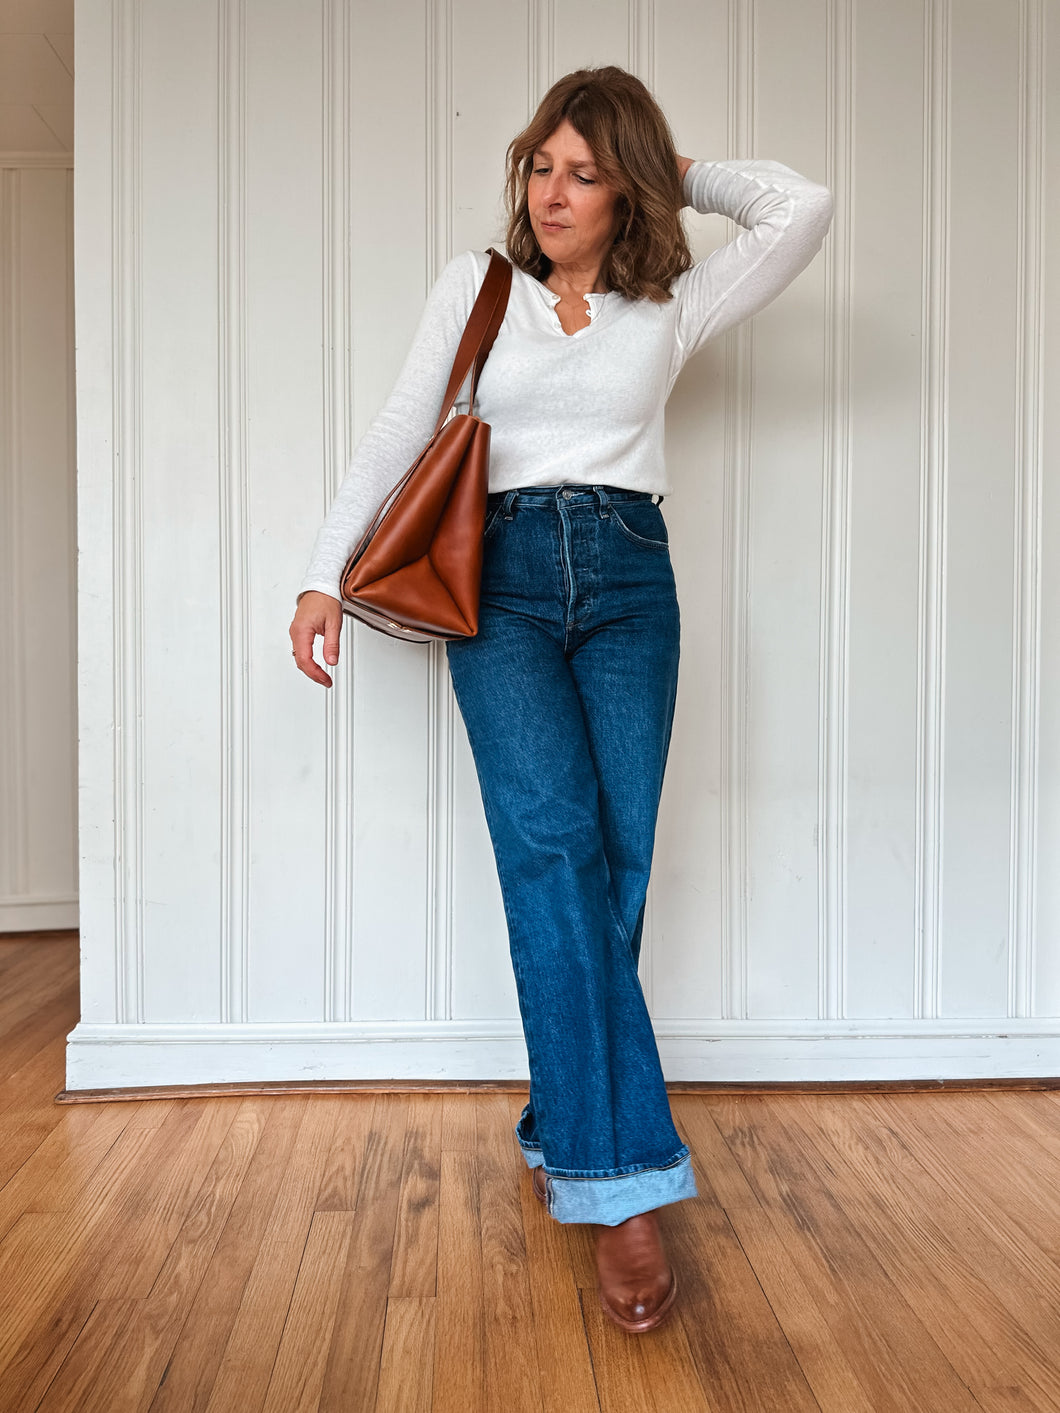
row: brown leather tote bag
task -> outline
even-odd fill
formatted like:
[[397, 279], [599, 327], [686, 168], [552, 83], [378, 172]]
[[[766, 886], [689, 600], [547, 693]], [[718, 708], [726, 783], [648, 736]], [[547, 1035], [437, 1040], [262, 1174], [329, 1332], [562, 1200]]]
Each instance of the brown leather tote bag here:
[[[490, 264], [458, 349], [434, 433], [419, 456], [386, 498], [344, 567], [340, 580], [343, 611], [385, 634], [418, 642], [454, 640], [476, 635], [489, 469], [490, 425], [473, 415], [475, 388], [506, 311], [513, 270], [507, 258], [490, 248]], [[446, 420], [472, 365], [468, 412]]]

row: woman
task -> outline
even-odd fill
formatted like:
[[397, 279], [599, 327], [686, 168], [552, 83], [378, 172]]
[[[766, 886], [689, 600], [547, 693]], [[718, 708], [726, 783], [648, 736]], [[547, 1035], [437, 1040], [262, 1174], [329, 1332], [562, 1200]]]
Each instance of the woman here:
[[[678, 684], [679, 612], [660, 501], [671, 490], [663, 458], [664, 405], [683, 365], [707, 341], [765, 306], [811, 261], [831, 222], [829, 190], [772, 161], [695, 161], [678, 155], [665, 117], [644, 84], [622, 69], [579, 70], [556, 82], [507, 154], [508, 253], [515, 268], [507, 313], [480, 380], [475, 411], [493, 428], [479, 627], [476, 637], [446, 644], [450, 674], [473, 752], [501, 886], [530, 1071], [530, 1098], [515, 1129], [536, 1193], [558, 1221], [594, 1223], [602, 1308], [623, 1329], [636, 1333], [657, 1327], [672, 1308], [677, 1285], [664, 1253], [655, 1211], [697, 1194], [689, 1152], [674, 1127], [637, 967], [657, 813]], [[469, 250], [451, 260], [432, 289], [410, 353], [387, 404], [364, 435], [316, 541], [289, 632], [298, 667], [328, 687], [333, 679], [312, 659], [315, 636], [323, 635], [325, 663], [337, 663], [341, 622], [338, 575], [376, 508], [432, 432], [457, 346], [488, 263], [488, 254]], [[692, 261], [678, 213], [686, 203], [701, 213], [722, 212], [748, 229], [700, 263]]]

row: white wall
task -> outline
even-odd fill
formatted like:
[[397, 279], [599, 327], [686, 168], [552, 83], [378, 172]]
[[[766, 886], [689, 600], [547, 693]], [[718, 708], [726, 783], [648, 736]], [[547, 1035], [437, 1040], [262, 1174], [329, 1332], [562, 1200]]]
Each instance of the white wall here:
[[[470, 756], [439, 648], [399, 644], [347, 623], [337, 686], [327, 694], [293, 669], [286, 629], [311, 540], [355, 442], [388, 393], [434, 276], [454, 251], [501, 241], [503, 150], [554, 78], [583, 63], [622, 62], [658, 93], [688, 156], [772, 156], [832, 186], [838, 210], [823, 254], [778, 301], [692, 361], [671, 399], [668, 450], [677, 490], [666, 504], [683, 607], [683, 671], [642, 968], [669, 1079], [765, 1079], [1057, 1075], [1060, 1065], [1060, 697], [1056, 475], [1060, 177], [1044, 153], [1060, 150], [1060, 6], [1056, 0], [573, 0], [296, 3], [292, 0], [81, 0], [77, 68], [83, 1017], [68, 1048], [70, 1088], [255, 1079], [520, 1076], [526, 1072], [498, 890]], [[733, 234], [725, 220], [688, 215], [699, 254]]]
[[73, 187], [70, 155], [0, 154], [0, 933], [77, 927], [76, 752], [76, 579], [73, 247]]

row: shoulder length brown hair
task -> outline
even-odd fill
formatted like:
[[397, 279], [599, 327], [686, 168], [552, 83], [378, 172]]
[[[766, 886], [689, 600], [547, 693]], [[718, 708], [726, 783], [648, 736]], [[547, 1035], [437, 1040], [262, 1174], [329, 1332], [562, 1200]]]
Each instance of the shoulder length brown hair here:
[[669, 286], [674, 278], [694, 263], [679, 214], [684, 202], [674, 140], [666, 118], [652, 94], [637, 77], [616, 65], [576, 70], [557, 81], [547, 92], [528, 127], [512, 140], [507, 150], [505, 195], [508, 218], [506, 246], [513, 263], [540, 280], [546, 279], [553, 265], [539, 247], [529, 219], [527, 189], [535, 153], [566, 118], [590, 148], [602, 183], [617, 190], [616, 213], [622, 223], [601, 273], [606, 285], [630, 299], [646, 298], [661, 303], [672, 298]]

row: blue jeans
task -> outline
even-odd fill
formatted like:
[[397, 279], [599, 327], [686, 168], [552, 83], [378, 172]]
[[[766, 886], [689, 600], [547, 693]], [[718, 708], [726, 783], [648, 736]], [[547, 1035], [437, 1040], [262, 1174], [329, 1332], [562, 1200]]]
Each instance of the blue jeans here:
[[663, 514], [650, 494], [605, 486], [555, 486], [494, 493], [488, 499], [478, 634], [446, 645], [448, 665], [472, 750], [499, 875], [530, 1072], [530, 1097], [514, 1132], [530, 1168], [544, 1164], [549, 1211], [559, 1222], [617, 1224], [636, 1214], [697, 1195], [689, 1153], [673, 1124], [652, 1026], [637, 971], [660, 792], [671, 733], [678, 678], [679, 612]]

